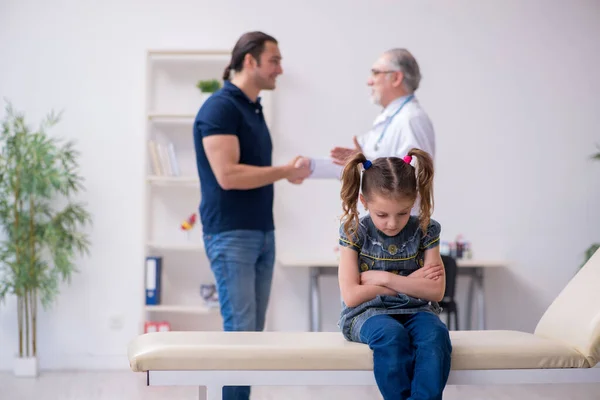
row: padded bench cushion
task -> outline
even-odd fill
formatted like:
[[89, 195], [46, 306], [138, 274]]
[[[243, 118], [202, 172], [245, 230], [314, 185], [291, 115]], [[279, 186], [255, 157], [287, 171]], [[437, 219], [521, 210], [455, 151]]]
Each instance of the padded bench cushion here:
[[[140, 335], [131, 342], [128, 351], [131, 370], [138, 372], [153, 370], [373, 370], [372, 353], [367, 345], [347, 342], [339, 332], [159, 332]], [[561, 342], [518, 331], [450, 331], [453, 346], [452, 365], [453, 370], [478, 369], [530, 369], [553, 368], [588, 368], [589, 364], [584, 356]]]

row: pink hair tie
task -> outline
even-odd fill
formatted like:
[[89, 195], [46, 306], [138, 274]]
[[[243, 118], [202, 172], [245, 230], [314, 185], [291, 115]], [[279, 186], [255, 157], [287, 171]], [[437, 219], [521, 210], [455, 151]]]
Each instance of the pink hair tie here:
[[410, 164], [412, 160], [412, 156], [408, 155], [404, 157], [403, 160], [405, 163]]

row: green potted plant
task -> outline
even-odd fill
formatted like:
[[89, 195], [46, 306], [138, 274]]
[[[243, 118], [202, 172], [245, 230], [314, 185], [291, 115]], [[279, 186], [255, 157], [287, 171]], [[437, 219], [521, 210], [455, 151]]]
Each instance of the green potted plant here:
[[211, 94], [215, 92], [221, 88], [221, 82], [216, 79], [212, 79], [210, 80], [199, 80], [196, 85], [199, 90], [203, 93], [207, 94]]
[[[594, 243], [585, 251], [583, 263], [580, 265], [583, 266], [589, 260], [600, 247], [600, 243]], [[597, 146], [599, 152], [595, 154], [590, 157], [594, 160], [600, 160], [600, 145]]]
[[84, 204], [75, 201], [71, 198], [83, 189], [82, 178], [78, 173], [78, 154], [72, 142], [63, 143], [58, 139], [49, 136], [45, 131], [59, 122], [60, 115], [50, 113], [37, 130], [32, 130], [26, 125], [24, 115], [15, 112], [9, 103], [6, 107], [6, 115], [2, 121], [0, 139], [0, 302], [10, 295], [16, 296], [17, 302], [18, 332], [19, 343], [14, 365], [14, 374], [18, 376], [38, 376], [37, 349], [37, 328], [38, 302], [47, 309], [57, 296], [60, 282], [69, 282], [72, 275], [76, 270], [76, 254], [87, 254], [89, 250], [89, 239], [83, 228], [92, 221]]
[[205, 100], [215, 92], [221, 88], [221, 82], [216, 79], [212, 79], [208, 80], [199, 80], [195, 86], [200, 90], [201, 99], [202, 103]]

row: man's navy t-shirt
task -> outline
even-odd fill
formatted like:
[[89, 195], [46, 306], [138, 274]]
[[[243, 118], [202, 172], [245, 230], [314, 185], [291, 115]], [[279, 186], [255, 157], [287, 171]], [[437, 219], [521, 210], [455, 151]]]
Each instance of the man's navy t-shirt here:
[[208, 161], [203, 145], [202, 139], [210, 135], [221, 134], [236, 135], [239, 142], [240, 152], [240, 164], [265, 167], [272, 165], [272, 144], [270, 134], [264, 118], [260, 98], [253, 103], [240, 89], [226, 80], [224, 86], [208, 98], [201, 107], [196, 117], [193, 130], [197, 165], [201, 188], [200, 216], [204, 233], [211, 234], [234, 230], [252, 230], [269, 231], [274, 229], [273, 214], [273, 184], [254, 189], [244, 190], [225, 190], [219, 185]]

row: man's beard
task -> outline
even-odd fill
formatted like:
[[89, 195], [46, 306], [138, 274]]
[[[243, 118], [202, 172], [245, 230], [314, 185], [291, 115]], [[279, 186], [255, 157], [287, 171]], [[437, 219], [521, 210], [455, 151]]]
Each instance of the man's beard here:
[[370, 100], [373, 104], [377, 105], [381, 105], [381, 97], [379, 93], [377, 92], [372, 92], [372, 93], [370, 96]]
[[258, 87], [262, 90], [273, 90], [275, 87], [276, 83], [274, 81], [258, 76], [255, 78], [255, 82], [257, 86]]

